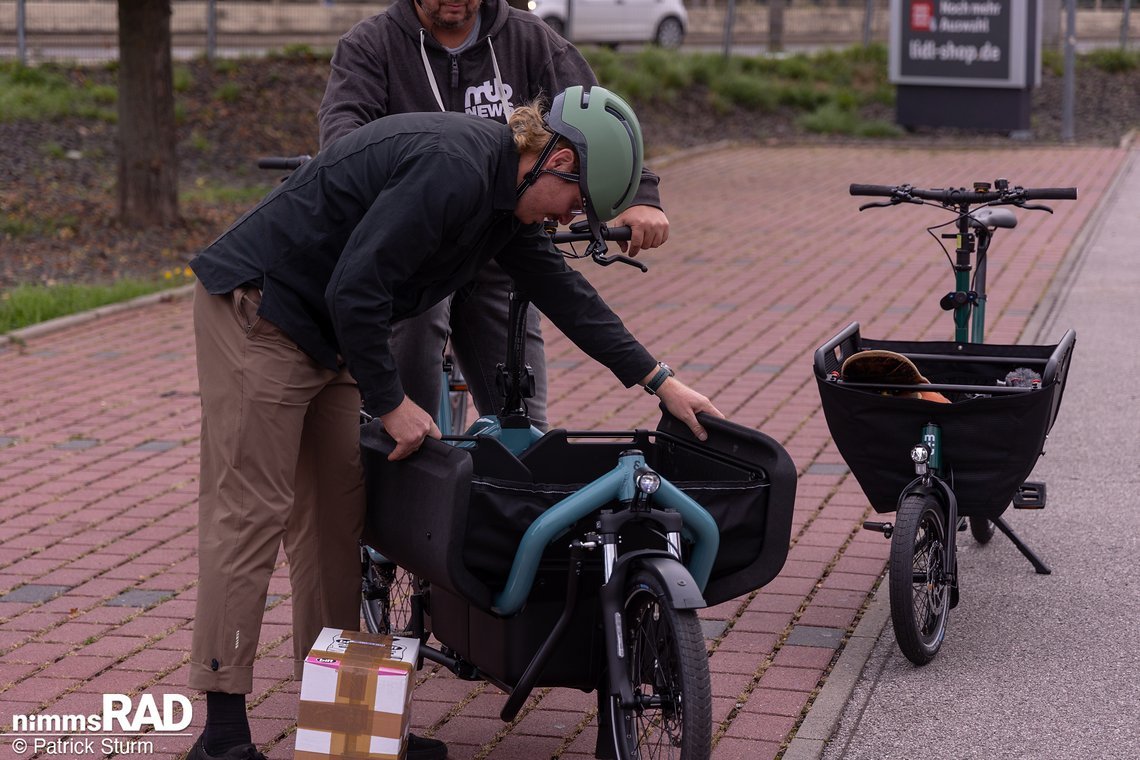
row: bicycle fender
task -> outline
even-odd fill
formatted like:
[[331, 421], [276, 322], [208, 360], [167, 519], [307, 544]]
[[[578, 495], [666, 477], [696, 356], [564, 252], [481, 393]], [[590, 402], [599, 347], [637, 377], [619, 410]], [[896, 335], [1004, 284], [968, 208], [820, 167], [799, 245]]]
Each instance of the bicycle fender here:
[[[621, 622], [626, 582], [631, 568], [642, 568], [654, 575], [665, 590], [674, 609], [699, 609], [707, 606], [698, 586], [684, 565], [668, 552], [655, 550], [639, 550], [620, 556], [615, 563], [612, 575], [600, 590], [600, 600], [604, 622], [603, 631], [606, 646], [609, 693], [620, 697], [623, 704], [632, 704], [633, 693], [623, 665], [624, 651], [624, 626]], [[616, 627], [610, 621], [619, 623]]]
[[917, 478], [905, 487], [900, 494], [896, 509], [900, 506], [905, 498], [910, 495], [933, 496], [940, 501], [945, 511], [946, 528], [948, 539], [947, 551], [944, 556], [944, 570], [953, 577], [955, 573], [956, 563], [956, 538], [958, 518], [957, 500], [952, 488], [943, 480], [936, 476], [931, 478], [931, 482], [924, 484], [921, 478]]
[[928, 496], [935, 496], [948, 513], [952, 510], [956, 514], [957, 502], [952, 490], [946, 482], [937, 477], [932, 477], [930, 483], [924, 484], [921, 478], [917, 478], [907, 485], [900, 494], [896, 504], [896, 510], [907, 496], [913, 495]]
[[633, 568], [639, 567], [650, 572], [658, 579], [668, 595], [671, 605], [676, 609], [699, 609], [707, 606], [699, 587], [686, 567], [674, 557], [666, 552], [635, 552], [619, 557], [609, 584], [619, 593], [625, 584], [625, 579]]

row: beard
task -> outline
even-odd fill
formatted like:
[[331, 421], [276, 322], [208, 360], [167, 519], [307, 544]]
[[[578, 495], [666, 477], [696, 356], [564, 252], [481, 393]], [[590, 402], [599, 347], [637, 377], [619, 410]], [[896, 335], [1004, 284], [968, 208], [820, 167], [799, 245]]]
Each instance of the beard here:
[[465, 27], [478, 12], [482, 2], [477, 3], [474, 8], [469, 10], [465, 8], [463, 14], [458, 18], [444, 16], [438, 3], [434, 8], [429, 8], [423, 0], [415, 0], [434, 27], [445, 29], [457, 29]]

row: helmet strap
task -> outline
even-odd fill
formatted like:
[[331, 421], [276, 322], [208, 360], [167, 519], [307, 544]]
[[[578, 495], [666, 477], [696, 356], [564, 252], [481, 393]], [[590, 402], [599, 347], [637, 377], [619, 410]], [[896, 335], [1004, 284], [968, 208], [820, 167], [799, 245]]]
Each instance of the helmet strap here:
[[520, 198], [525, 191], [536, 181], [539, 175], [543, 172], [542, 167], [543, 165], [553, 152], [559, 137], [557, 134], [553, 134], [540, 152], [532, 168], [526, 173], [516, 189], [516, 199]]

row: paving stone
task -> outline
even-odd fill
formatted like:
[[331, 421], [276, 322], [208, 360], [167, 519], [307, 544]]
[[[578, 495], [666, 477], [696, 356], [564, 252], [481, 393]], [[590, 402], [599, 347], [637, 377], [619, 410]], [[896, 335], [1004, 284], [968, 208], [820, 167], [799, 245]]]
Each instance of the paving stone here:
[[147, 608], [152, 607], [165, 600], [173, 597], [175, 592], [171, 590], [156, 590], [132, 589], [118, 595], [113, 599], [105, 601], [103, 605], [114, 607], [138, 607]]
[[817, 647], [834, 649], [838, 648], [846, 634], [846, 629], [833, 628], [805, 625], [796, 625], [785, 641], [787, 645], [810, 647]]
[[43, 584], [26, 584], [0, 597], [0, 602], [16, 602], [31, 603], [48, 601], [70, 590], [70, 586]]
[[92, 448], [99, 445], [100, 441], [93, 439], [77, 438], [56, 444], [55, 448], [63, 450], [83, 450]]
[[703, 619], [699, 621], [704, 639], [714, 639], [718, 638], [723, 634], [727, 627], [727, 621], [721, 620], [707, 620]]
[[807, 469], [806, 474], [811, 475], [845, 475], [850, 471], [845, 463], [821, 463], [817, 462], [810, 465]]
[[159, 440], [153, 440], [139, 445], [134, 448], [135, 451], [150, 451], [159, 452], [168, 451], [181, 445], [179, 441]]

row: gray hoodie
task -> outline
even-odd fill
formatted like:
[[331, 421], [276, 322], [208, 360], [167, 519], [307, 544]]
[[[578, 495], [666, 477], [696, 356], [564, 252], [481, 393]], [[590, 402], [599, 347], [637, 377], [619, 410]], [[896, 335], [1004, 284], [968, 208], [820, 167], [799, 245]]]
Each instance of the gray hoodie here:
[[[483, 0], [477, 41], [458, 53], [451, 53], [423, 28], [411, 0], [397, 0], [384, 12], [359, 22], [340, 39], [332, 58], [330, 76], [318, 115], [321, 147], [365, 124], [394, 113], [446, 111], [464, 112], [505, 122], [510, 109], [542, 96], [548, 100], [572, 84], [596, 85], [597, 79], [577, 49], [555, 33], [534, 14], [509, 7], [506, 0]], [[660, 207], [657, 176], [646, 170], [634, 203]]]

